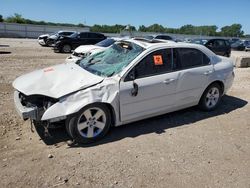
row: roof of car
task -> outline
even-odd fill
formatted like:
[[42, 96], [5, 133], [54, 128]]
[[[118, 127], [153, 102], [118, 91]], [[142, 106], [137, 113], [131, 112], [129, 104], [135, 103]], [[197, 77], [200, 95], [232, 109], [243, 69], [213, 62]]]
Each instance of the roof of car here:
[[65, 30], [61, 30], [57, 32], [59, 33], [66, 32], [70, 32], [75, 33], [77, 31], [71, 31]]
[[132, 42], [146, 49], [155, 49], [163, 47], [170, 47], [175, 48], [173, 47], [186, 48], [194, 48], [199, 49], [206, 53], [206, 54], [211, 57], [216, 55], [212, 52], [212, 51], [208, 49], [204, 46], [199, 44], [188, 43], [182, 42], [176, 42], [169, 40], [162, 40], [156, 39], [150, 40], [143, 38], [135, 38], [131, 39], [128, 39], [123, 41]]

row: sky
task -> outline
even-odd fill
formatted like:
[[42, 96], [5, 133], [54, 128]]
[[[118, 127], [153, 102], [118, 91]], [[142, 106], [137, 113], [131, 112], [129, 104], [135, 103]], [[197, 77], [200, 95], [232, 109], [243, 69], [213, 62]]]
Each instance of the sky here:
[[148, 26], [152, 24], [157, 23], [169, 28], [177, 28], [186, 24], [199, 25], [215, 25], [220, 28], [226, 25], [230, 25], [234, 23], [240, 23], [245, 34], [250, 34], [250, 0], [0, 0], [0, 14], [4, 17], [10, 16], [15, 13], [19, 13], [25, 18], [39, 21], [41, 20], [49, 22], [74, 23], [74, 24], [83, 23], [88, 25], [101, 24], [106, 24], [110, 25], [117, 24], [121, 24], [125, 25], [129, 24], [137, 27], [140, 25], [144, 25]]

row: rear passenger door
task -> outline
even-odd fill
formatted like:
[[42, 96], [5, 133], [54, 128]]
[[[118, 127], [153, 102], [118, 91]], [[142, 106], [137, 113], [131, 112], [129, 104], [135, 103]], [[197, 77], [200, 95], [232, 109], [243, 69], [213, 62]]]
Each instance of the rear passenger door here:
[[209, 79], [214, 72], [212, 64], [211, 65], [210, 60], [204, 53], [197, 49], [189, 48], [174, 48], [174, 55], [177, 63], [175, 69], [180, 71], [177, 87], [176, 101], [177, 101], [176, 105], [186, 107], [184, 106], [194, 105], [198, 103], [201, 96], [203, 92], [208, 85]]

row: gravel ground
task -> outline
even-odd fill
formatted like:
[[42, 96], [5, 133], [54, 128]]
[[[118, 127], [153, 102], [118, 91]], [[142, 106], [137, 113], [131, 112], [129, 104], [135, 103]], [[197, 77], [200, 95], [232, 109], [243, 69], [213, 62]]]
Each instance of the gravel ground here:
[[126, 187], [227, 187], [250, 187], [250, 108], [249, 104], [250, 98], [250, 68], [240, 69], [235, 70], [236, 77], [233, 87], [224, 98], [220, 106], [215, 112], [201, 112], [195, 107], [111, 129], [110, 133], [100, 142], [88, 147], [68, 147], [66, 143], [68, 138], [64, 129], [56, 130], [52, 133], [55, 137], [53, 142], [45, 144], [36, 133], [31, 131], [29, 122], [23, 122], [16, 114], [13, 103], [13, 90], [11, 83], [17, 77], [27, 72], [63, 62], [67, 54], [56, 54], [49, 48], [39, 46], [36, 40], [26, 39], [0, 39], [0, 45], [9, 45], [9, 47], [0, 47], [0, 54], [0, 164], [1, 168], [0, 173], [1, 180], [0, 187]]

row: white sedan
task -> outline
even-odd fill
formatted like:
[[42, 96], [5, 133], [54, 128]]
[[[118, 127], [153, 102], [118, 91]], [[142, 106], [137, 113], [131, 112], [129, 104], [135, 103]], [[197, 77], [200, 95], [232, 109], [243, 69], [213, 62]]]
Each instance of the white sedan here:
[[122, 38], [107, 38], [94, 45], [82, 45], [76, 48], [70, 56], [66, 58], [65, 62], [68, 63], [75, 63], [80, 60], [94, 53], [96, 53], [100, 52], [104, 50], [116, 42], [122, 40]]
[[107, 49], [103, 51], [89, 56], [78, 63], [66, 63], [35, 71], [17, 78], [12, 84], [15, 89], [14, 98], [16, 109], [23, 119], [31, 119], [36, 126], [40, 126], [48, 128], [55, 122], [64, 122], [68, 133], [76, 142], [85, 143], [95, 142], [104, 136], [108, 131], [111, 126], [117, 126], [197, 105], [203, 110], [207, 111], [214, 110], [218, 105], [222, 97], [232, 85], [234, 77], [233, 63], [230, 59], [218, 56], [204, 46], [194, 44], [170, 42], [164, 42], [155, 40], [149, 41], [145, 39], [130, 39], [117, 42]]

